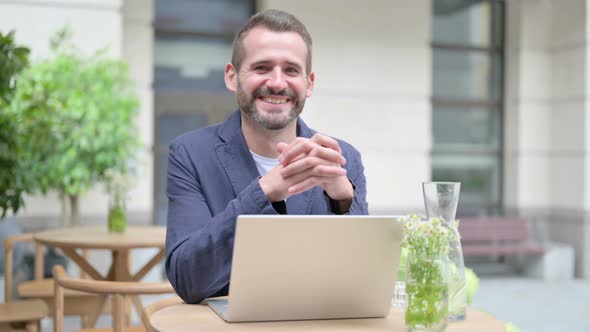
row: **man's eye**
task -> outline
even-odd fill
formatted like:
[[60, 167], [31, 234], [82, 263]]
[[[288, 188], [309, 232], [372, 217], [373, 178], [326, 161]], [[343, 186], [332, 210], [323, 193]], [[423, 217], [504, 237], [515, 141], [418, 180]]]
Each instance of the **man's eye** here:
[[268, 67], [264, 66], [258, 66], [254, 68], [257, 71], [267, 71], [268, 69]]
[[287, 72], [291, 74], [296, 74], [300, 72], [297, 69], [293, 68], [289, 68], [288, 67]]

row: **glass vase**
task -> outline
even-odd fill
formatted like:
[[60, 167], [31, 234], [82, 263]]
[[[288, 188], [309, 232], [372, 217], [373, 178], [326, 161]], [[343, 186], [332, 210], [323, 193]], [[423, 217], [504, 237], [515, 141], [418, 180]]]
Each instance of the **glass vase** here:
[[405, 323], [409, 332], [435, 332], [444, 331], [447, 326], [448, 316], [448, 260], [445, 255], [433, 256], [423, 256], [410, 253], [407, 258], [406, 275], [406, 302]]
[[109, 202], [108, 224], [108, 228], [109, 232], [120, 233], [124, 233], [126, 229], [127, 223], [126, 213], [125, 200], [119, 195], [115, 194], [110, 197]]
[[405, 285], [406, 279], [406, 265], [408, 252], [406, 248], [402, 248], [400, 256], [400, 261], [395, 285], [394, 289], [394, 293], [392, 301], [392, 307], [404, 310], [406, 306], [406, 289]]
[[450, 275], [449, 276], [449, 321], [459, 321], [465, 319], [467, 300], [464, 260], [460, 239], [457, 229], [451, 227], [451, 223], [455, 220], [460, 191], [460, 182], [423, 182], [423, 190], [425, 206], [428, 218], [441, 218], [446, 223], [447, 228], [455, 232], [455, 240], [449, 242], [449, 251], [448, 255]]

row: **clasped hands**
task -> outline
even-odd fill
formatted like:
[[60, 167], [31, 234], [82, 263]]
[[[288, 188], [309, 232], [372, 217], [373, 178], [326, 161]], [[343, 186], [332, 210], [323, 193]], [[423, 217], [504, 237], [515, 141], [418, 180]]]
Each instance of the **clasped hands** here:
[[259, 183], [264, 193], [271, 202], [277, 202], [310, 189], [316, 186], [320, 186], [332, 200], [337, 201], [352, 202], [354, 191], [352, 185], [346, 176], [346, 169], [342, 168], [346, 161], [342, 154], [342, 151], [337, 141], [323, 134], [316, 134], [311, 139], [298, 137], [291, 144], [277, 143], [277, 149], [280, 154], [279, 160], [280, 164], [273, 168], [265, 175], [260, 178]]

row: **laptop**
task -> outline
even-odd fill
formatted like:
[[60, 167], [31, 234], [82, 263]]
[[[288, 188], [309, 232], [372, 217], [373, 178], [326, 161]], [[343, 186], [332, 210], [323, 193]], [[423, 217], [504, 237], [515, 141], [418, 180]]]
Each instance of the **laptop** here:
[[302, 216], [244, 215], [237, 218], [229, 292], [227, 299], [208, 299], [208, 305], [227, 322], [234, 322], [386, 317], [389, 313], [399, 263], [402, 228], [396, 216]]

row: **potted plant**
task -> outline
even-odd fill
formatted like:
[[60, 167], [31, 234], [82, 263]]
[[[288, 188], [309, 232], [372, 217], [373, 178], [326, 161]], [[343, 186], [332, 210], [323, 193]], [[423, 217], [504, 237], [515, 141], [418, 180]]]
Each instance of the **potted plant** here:
[[124, 172], [127, 164], [139, 147], [138, 132], [134, 122], [139, 106], [127, 63], [107, 57], [104, 49], [86, 56], [72, 45], [70, 29], [62, 28], [51, 40], [52, 57], [35, 63], [25, 70], [17, 83], [13, 98], [7, 112], [16, 119], [18, 136], [17, 144], [23, 153], [21, 159], [35, 190], [45, 193], [49, 190], [56, 190], [62, 199], [62, 219], [64, 225], [79, 225], [79, 198], [99, 181], [103, 181], [107, 170], [116, 168]]
[[[409, 331], [427, 331], [434, 332], [443, 331], [447, 327], [449, 279], [449, 268], [448, 259], [449, 243], [454, 237], [456, 233], [449, 229], [441, 219], [435, 218], [425, 220], [415, 215], [411, 215], [402, 219], [404, 232], [404, 238], [401, 245], [408, 251], [406, 266], [406, 306], [405, 321]], [[456, 223], [452, 223], [452, 227], [456, 227]]]
[[124, 233], [127, 225], [126, 200], [130, 184], [129, 173], [114, 169], [110, 169], [105, 172], [106, 186], [107, 192], [109, 195], [108, 227], [109, 232]]

